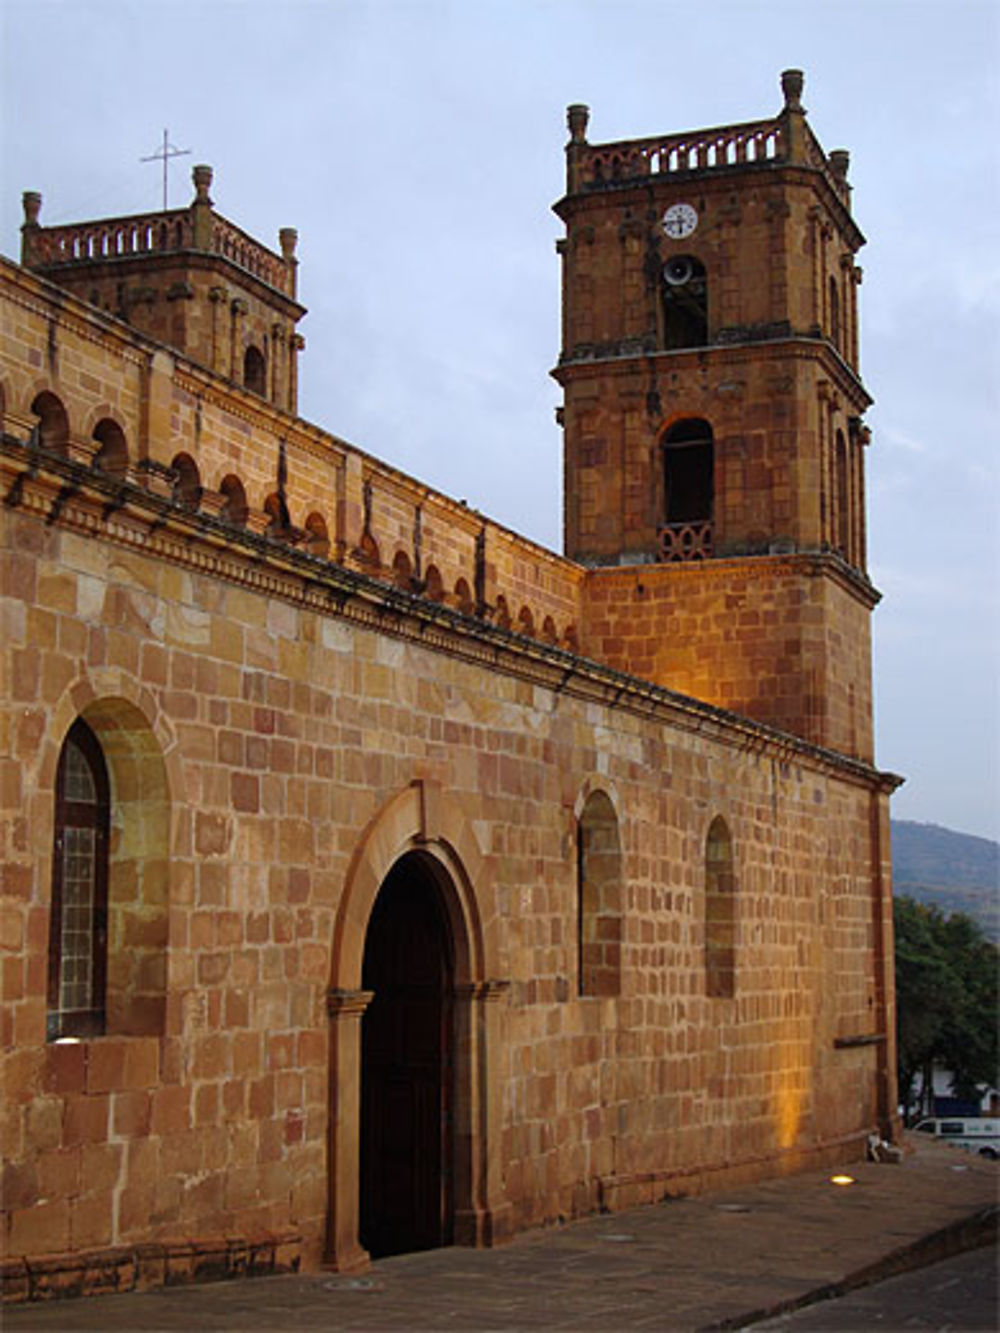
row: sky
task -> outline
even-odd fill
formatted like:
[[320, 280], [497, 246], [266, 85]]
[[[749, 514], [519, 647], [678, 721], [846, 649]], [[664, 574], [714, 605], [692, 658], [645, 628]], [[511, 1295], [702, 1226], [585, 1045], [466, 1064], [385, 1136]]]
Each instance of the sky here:
[[306, 418], [552, 549], [561, 550], [561, 437], [553, 415], [560, 396], [549, 374], [559, 352], [558, 222], [549, 207], [564, 191], [565, 106], [587, 102], [593, 143], [769, 117], [781, 110], [780, 70], [803, 68], [809, 122], [825, 148], [849, 148], [855, 217], [869, 241], [861, 252], [861, 370], [876, 405], [868, 413], [869, 574], [884, 596], [873, 617], [878, 765], [908, 778], [893, 802], [893, 815], [1000, 839], [1000, 403], [1000, 5], [990, 0], [286, 0], [0, 0], [0, 253], [18, 257], [22, 189], [43, 193], [43, 225], [161, 208], [162, 167], [139, 160], [159, 150], [164, 130], [183, 155], [170, 163], [170, 207], [189, 202], [191, 165], [212, 164], [216, 209], [274, 249], [280, 226], [297, 227], [306, 348], [300, 363], [300, 411]]

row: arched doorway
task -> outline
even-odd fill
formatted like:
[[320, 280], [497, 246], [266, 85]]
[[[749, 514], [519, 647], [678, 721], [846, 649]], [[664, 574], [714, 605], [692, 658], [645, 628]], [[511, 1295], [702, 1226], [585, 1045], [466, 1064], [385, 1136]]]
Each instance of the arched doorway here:
[[408, 851], [394, 864], [379, 889], [367, 928], [362, 975], [362, 987], [373, 996], [362, 1018], [359, 1241], [373, 1258], [438, 1247], [453, 1241], [452, 1049], [453, 1045], [454, 950], [445, 907], [435, 877], [434, 862], [419, 851]]

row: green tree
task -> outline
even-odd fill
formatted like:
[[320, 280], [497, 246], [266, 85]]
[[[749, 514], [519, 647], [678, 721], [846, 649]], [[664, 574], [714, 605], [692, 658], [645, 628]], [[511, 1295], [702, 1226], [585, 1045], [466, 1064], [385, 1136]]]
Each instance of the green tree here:
[[929, 1094], [934, 1066], [950, 1071], [955, 1095], [978, 1100], [983, 1085], [995, 1086], [998, 1079], [998, 951], [974, 921], [960, 913], [945, 916], [939, 909], [903, 896], [894, 901], [899, 1098], [907, 1115], [911, 1109], [917, 1075], [922, 1075], [922, 1086]]

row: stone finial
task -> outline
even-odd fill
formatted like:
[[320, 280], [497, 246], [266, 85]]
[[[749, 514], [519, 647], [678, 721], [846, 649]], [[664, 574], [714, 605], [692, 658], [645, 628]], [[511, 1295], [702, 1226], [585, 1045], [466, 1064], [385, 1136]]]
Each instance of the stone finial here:
[[282, 256], [285, 262], [291, 262], [295, 257], [295, 253], [298, 237], [298, 233], [296, 229], [291, 227], [280, 228], [279, 235], [279, 240]]
[[782, 72], [781, 77], [781, 85], [785, 100], [786, 109], [796, 111], [802, 111], [801, 96], [804, 84], [804, 75], [802, 70], [796, 69], [789, 69]]
[[849, 151], [844, 149], [832, 149], [828, 155], [829, 164], [833, 173], [838, 179], [846, 182], [848, 174], [850, 159]]
[[36, 191], [24, 191], [22, 195], [22, 202], [24, 214], [24, 227], [34, 227], [39, 225], [39, 216], [42, 203], [42, 194]]
[[584, 104], [570, 104], [567, 109], [567, 122], [572, 141], [576, 143], [586, 142], [586, 134], [589, 118], [589, 107]]
[[213, 172], [211, 166], [202, 164], [193, 166], [192, 177], [196, 192], [195, 203], [204, 204], [211, 206], [212, 202], [209, 196], [209, 191], [213, 178]]

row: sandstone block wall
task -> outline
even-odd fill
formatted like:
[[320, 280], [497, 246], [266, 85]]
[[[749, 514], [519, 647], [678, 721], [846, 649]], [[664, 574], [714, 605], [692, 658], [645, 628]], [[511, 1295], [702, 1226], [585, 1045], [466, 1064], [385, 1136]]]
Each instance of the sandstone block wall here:
[[869, 613], [855, 589], [816, 558], [789, 556], [772, 560], [721, 560], [699, 564], [655, 565], [590, 571], [585, 588], [583, 651], [595, 659], [857, 758], [871, 760], [873, 751]]
[[[1, 507], [0, 765], [4, 912], [0, 944], [4, 1253], [48, 1273], [63, 1255], [110, 1255], [105, 1268], [138, 1263], [139, 1246], [154, 1269], [359, 1261], [357, 1211], [359, 1049], [365, 931], [379, 886], [398, 857], [416, 850], [439, 867], [455, 950], [455, 1235], [481, 1244], [528, 1225], [853, 1153], [892, 1116], [891, 953], [885, 803], [893, 782], [868, 766], [867, 697], [850, 699], [850, 672], [868, 679], [861, 613], [833, 576], [795, 583], [752, 562], [729, 562], [729, 587], [684, 569], [584, 571], [170, 352], [5, 263], [0, 347]], [[46, 1041], [46, 983], [58, 754], [75, 718], [87, 720], [104, 752], [112, 788], [107, 1034], [65, 1045]], [[581, 985], [580, 823], [598, 803], [602, 851], [617, 847], [619, 881], [601, 867], [601, 985]], [[733, 994], [711, 995], [706, 974], [708, 830], [725, 821], [732, 865], [711, 882], [732, 887]], [[68, 430], [50, 450], [29, 443], [39, 393], [63, 403]], [[120, 476], [94, 470], [95, 430], [108, 419], [120, 429], [129, 458]], [[185, 454], [198, 486], [179, 494], [173, 469]], [[801, 738], [756, 726], [753, 714]]]
[[[878, 1046], [837, 1049], [835, 1041], [879, 1034], [879, 923], [869, 826], [872, 791], [859, 775], [761, 741], [751, 746], [709, 722], [655, 717], [566, 693], [515, 668], [500, 674], [407, 635], [376, 632], [286, 596], [269, 596], [23, 514], [4, 512], [4, 564], [17, 574], [4, 599], [7, 927], [4, 944], [6, 1244], [11, 1255], [185, 1237], [297, 1230], [312, 1261], [321, 1255], [330, 1183], [327, 987], [338, 984], [332, 943], [349, 864], [363, 832], [413, 780], [434, 781], [471, 831], [484, 863], [471, 894], [483, 903], [500, 980], [508, 982], [494, 1051], [499, 1194], [515, 1228], [646, 1197], [730, 1170], [771, 1169], [821, 1150], [852, 1151], [878, 1120]], [[144, 848], [126, 806], [116, 807], [112, 878], [133, 858], [149, 859], [146, 911], [167, 910], [165, 1010], [150, 1033], [115, 1032], [69, 1047], [45, 1043], [45, 977], [55, 764], [65, 730], [81, 714], [105, 742], [116, 800], [138, 753], [158, 755], [145, 774], [146, 799], [168, 811], [167, 857], [155, 833]], [[619, 818], [623, 889], [622, 994], [608, 998], [577, 995], [575, 801], [587, 782], [607, 793]], [[716, 815], [726, 818], [735, 850], [736, 990], [733, 999], [709, 999], [705, 985], [705, 836]]]

